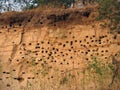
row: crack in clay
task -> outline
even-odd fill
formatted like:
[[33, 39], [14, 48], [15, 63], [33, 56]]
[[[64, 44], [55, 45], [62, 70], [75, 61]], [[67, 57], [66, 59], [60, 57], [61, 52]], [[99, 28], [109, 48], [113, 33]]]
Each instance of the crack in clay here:
[[17, 51], [18, 46], [23, 42], [24, 35], [25, 27], [26, 23], [23, 27], [23, 30], [22, 31], [20, 40], [19, 44], [17, 44], [13, 45], [13, 47], [12, 52], [10, 57], [11, 57], [12, 60], [14, 58]]
[[17, 51], [18, 45], [14, 44], [16, 45], [13, 45], [13, 47], [11, 55], [10, 54], [11, 59], [13, 59]]

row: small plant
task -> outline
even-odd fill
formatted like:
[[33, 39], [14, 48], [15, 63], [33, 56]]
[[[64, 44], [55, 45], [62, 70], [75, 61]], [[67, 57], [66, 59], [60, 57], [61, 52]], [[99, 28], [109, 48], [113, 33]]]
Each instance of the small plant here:
[[32, 85], [27, 79], [27, 87], [29, 90], [32, 86]]
[[63, 38], [64, 34], [65, 36], [66, 30], [62, 29], [61, 29], [59, 29], [58, 36], [59, 38]]
[[60, 81], [60, 85], [63, 85], [68, 83], [68, 78], [67, 77], [63, 77]]
[[85, 86], [85, 70], [83, 70], [82, 73], [83, 73], [83, 77], [81, 81], [82, 81], [82, 90], [86, 89], [85, 88], [84, 84]]
[[99, 61], [97, 61], [97, 58], [93, 56], [92, 58], [93, 62], [89, 63], [88, 66], [90, 70], [100, 75], [104, 74], [102, 72], [102, 68]]
[[71, 72], [67, 72], [63, 74], [65, 74], [65, 77], [64, 75], [60, 81], [60, 85], [64, 85], [69, 83], [67, 82], [73, 81], [73, 80], [75, 77], [76, 76], [70, 73]]
[[31, 62], [33, 66], [36, 66], [36, 62], [34, 61], [36, 61], [36, 57], [31, 57]]
[[49, 69], [44, 63], [42, 66], [41, 74], [44, 76], [46, 76], [48, 74], [49, 70]]
[[51, 68], [50, 68], [46, 62], [46, 60], [44, 58], [42, 59], [43, 63], [41, 66], [42, 66], [41, 73], [43, 76], [46, 76], [49, 72]]
[[116, 57], [120, 57], [120, 51], [118, 51], [116, 55], [118, 56]]

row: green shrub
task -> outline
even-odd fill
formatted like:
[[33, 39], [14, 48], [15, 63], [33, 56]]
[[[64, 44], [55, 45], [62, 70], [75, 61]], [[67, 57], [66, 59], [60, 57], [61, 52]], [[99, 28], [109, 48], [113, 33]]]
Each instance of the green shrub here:
[[101, 20], [105, 19], [108, 20], [107, 25], [105, 25], [111, 29], [109, 30], [119, 30], [120, 28], [120, 23], [119, 25], [120, 21], [120, 1], [116, 0], [99, 0], [99, 10], [98, 8], [99, 12], [99, 17], [97, 17], [97, 20]]
[[[56, 7], [60, 7], [64, 6], [66, 8], [70, 7], [72, 3], [75, 3], [75, 0], [33, 0], [32, 2], [33, 4], [32, 5], [28, 4], [27, 5], [26, 9], [32, 9], [38, 7], [51, 6], [49, 5]], [[34, 5], [37, 4], [37, 6]]]

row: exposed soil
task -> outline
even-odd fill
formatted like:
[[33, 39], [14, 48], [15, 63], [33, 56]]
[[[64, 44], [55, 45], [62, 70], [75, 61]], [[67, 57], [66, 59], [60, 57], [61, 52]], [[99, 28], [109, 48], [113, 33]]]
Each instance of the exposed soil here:
[[0, 24], [3, 25], [10, 25], [8, 26], [13, 27], [15, 25], [31, 27], [31, 26], [34, 27], [41, 27], [46, 26], [55, 27], [59, 27], [63, 26], [65, 27], [70, 25], [83, 24], [89, 24], [94, 22], [97, 15], [97, 6], [93, 6], [95, 7], [88, 7], [81, 9], [61, 9], [45, 10], [32, 10], [21, 12], [12, 12], [4, 13], [0, 14]]
[[103, 21], [97, 21], [94, 19], [98, 16], [97, 10], [97, 6], [93, 6], [88, 8], [88, 7], [81, 9], [70, 9], [62, 10], [64, 9], [42, 10], [33, 10], [21, 12], [11, 12], [0, 14], [0, 90], [119, 90], [120, 86], [120, 71], [119, 67], [120, 65], [120, 34], [111, 34], [108, 28], [101, 27]]

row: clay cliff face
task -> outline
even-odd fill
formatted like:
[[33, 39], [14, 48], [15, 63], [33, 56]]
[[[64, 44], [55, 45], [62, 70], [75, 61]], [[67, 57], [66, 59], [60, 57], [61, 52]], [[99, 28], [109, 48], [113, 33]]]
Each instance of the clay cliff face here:
[[[85, 73], [89, 67], [88, 63], [92, 62], [94, 60], [102, 61], [104, 63], [108, 62], [111, 63], [111, 56], [114, 55], [118, 58], [120, 50], [120, 35], [110, 34], [109, 29], [101, 27], [101, 22], [94, 21], [94, 13], [87, 9], [82, 11], [78, 10], [59, 11], [50, 12], [52, 11], [46, 11], [41, 14], [37, 14], [29, 12], [28, 17], [24, 17], [24, 14], [20, 14], [20, 17], [15, 15], [19, 15], [19, 13], [15, 13], [5, 18], [8, 14], [2, 15], [0, 16], [4, 16], [3, 21], [4, 22], [0, 21], [1, 25], [0, 32], [0, 90], [83, 90], [98, 90], [102, 87], [104, 90], [108, 90], [108, 84], [112, 82], [112, 77], [106, 76], [109, 78], [105, 82], [100, 85], [105, 85], [101, 87], [96, 80], [87, 78], [91, 75]], [[117, 90], [119, 84], [117, 81], [112, 89]], [[95, 71], [91, 74], [94, 75]], [[2, 17], [0, 17], [0, 20], [2, 20]], [[34, 16], [29, 16], [30, 14]], [[36, 21], [36, 17], [38, 17], [37, 19]], [[9, 18], [14, 17], [11, 19]], [[119, 63], [119, 59], [118, 60]]]

